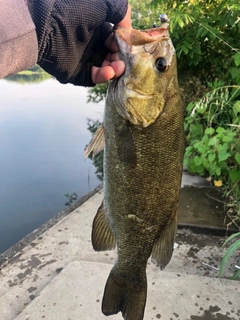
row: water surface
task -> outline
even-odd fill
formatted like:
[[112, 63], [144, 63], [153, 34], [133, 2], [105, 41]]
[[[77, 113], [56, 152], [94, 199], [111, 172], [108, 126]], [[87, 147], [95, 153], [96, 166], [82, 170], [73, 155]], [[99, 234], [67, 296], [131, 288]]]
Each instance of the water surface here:
[[39, 226], [64, 209], [67, 199], [63, 194], [76, 192], [80, 198], [100, 183], [95, 174], [95, 169], [90, 160], [83, 158], [84, 148], [91, 138], [91, 134], [87, 129], [87, 118], [102, 120], [103, 103], [97, 104], [87, 103], [87, 89], [82, 87], [75, 87], [71, 85], [62, 85], [52, 78], [39, 83], [20, 84], [2, 79], [0, 83], [0, 254]]

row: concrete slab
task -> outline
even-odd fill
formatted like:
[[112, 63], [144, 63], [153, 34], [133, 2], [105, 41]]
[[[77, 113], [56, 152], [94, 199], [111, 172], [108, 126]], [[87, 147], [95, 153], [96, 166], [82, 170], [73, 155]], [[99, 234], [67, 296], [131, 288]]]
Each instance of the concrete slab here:
[[196, 175], [192, 175], [184, 170], [182, 177], [182, 183], [180, 191], [179, 204], [179, 226], [189, 228], [192, 230], [197, 230], [198, 232], [211, 234], [222, 235], [226, 234], [227, 225], [229, 222], [228, 229], [229, 234], [238, 231], [233, 224], [229, 223], [232, 221], [226, 215], [224, 206], [225, 200], [223, 199], [219, 188], [212, 186], [212, 184], [204, 178]]
[[223, 203], [224, 203], [220, 193], [216, 188], [208, 187], [210, 188], [202, 188], [196, 187], [190, 186], [192, 187], [185, 187], [180, 190], [179, 209], [179, 224], [183, 226], [194, 226], [203, 229], [214, 229], [223, 230], [224, 234], [226, 233], [226, 222], [225, 220], [226, 216]]
[[[145, 319], [160, 319], [165, 320], [174, 319], [185, 320], [210, 319], [239, 320], [240, 316], [240, 289], [237, 282], [224, 280], [221, 284], [218, 279], [203, 278], [195, 275], [186, 275], [176, 274], [159, 270], [158, 277], [148, 269], [148, 296], [145, 313]], [[101, 312], [101, 302], [104, 285], [111, 268], [108, 264], [89, 262], [79, 262], [75, 261], [66, 266], [63, 270], [26, 308], [15, 320], [83, 320], [105, 320], [106, 318]], [[106, 319], [118, 320], [122, 319], [120, 312], [118, 315], [110, 316]]]
[[[56, 281], [56, 286], [49, 296], [49, 307], [55, 298], [59, 308], [72, 300], [75, 304], [69, 309], [69, 316], [63, 320], [73, 319], [78, 311], [77, 302], [81, 297], [85, 297], [84, 303], [94, 315], [96, 308], [98, 316], [92, 315], [89, 319], [101, 319], [100, 303], [95, 300], [101, 300], [103, 289], [110, 269], [116, 258], [116, 251], [102, 252], [94, 252], [91, 243], [91, 228], [93, 219], [103, 196], [102, 191], [100, 191], [21, 250], [13, 257], [0, 267], [0, 320], [12, 320], [23, 315], [26, 310], [32, 310], [34, 316], [30, 315], [22, 319], [36, 319], [39, 306], [35, 304], [44, 292], [48, 292]], [[161, 307], [166, 305], [178, 315], [177, 309], [173, 305], [180, 303], [184, 303], [191, 297], [191, 304], [198, 304], [199, 309], [188, 309], [186, 316], [202, 314], [203, 318], [194, 318], [190, 319], [224, 320], [240, 318], [230, 318], [231, 314], [236, 314], [235, 295], [240, 302], [239, 291], [234, 289], [239, 286], [239, 282], [230, 282], [223, 290], [218, 286], [220, 280], [216, 279], [218, 273], [217, 269], [223, 256], [225, 249], [221, 249], [224, 238], [212, 236], [195, 234], [187, 230], [179, 230], [176, 240], [178, 244], [175, 250], [171, 261], [163, 273], [151, 263], [148, 264], [149, 298], [152, 290], [156, 290], [152, 304], [147, 310], [153, 310], [154, 319], [164, 315]], [[213, 297], [218, 296], [218, 290], [232, 309], [225, 308], [215, 312], [222, 314], [231, 313], [224, 318], [215, 318], [214, 310], [222, 309], [223, 301], [219, 303], [217, 308], [209, 308], [218, 304], [213, 300], [209, 303], [209, 295]], [[223, 276], [229, 279], [235, 270], [235, 264], [240, 264], [240, 257], [236, 254], [231, 257]], [[77, 297], [68, 293], [71, 298], [65, 303], [64, 294], [67, 290], [72, 291]], [[172, 314], [165, 320], [174, 319], [186, 320], [187, 318], [178, 318]], [[156, 278], [159, 282], [160, 290], [155, 288]], [[145, 319], [151, 319], [152, 313], [146, 313]], [[198, 288], [201, 282], [205, 283], [206, 287]], [[62, 319], [60, 318], [46, 318], [46, 320]], [[87, 318], [78, 317], [78, 320], [86, 320]], [[98, 290], [97, 297], [92, 293]], [[183, 293], [186, 300], [181, 300]], [[206, 310], [207, 317], [204, 316], [204, 310]], [[203, 299], [200, 304], [199, 296]], [[67, 287], [69, 282], [72, 287]], [[209, 287], [213, 285], [213, 291]], [[164, 294], [168, 297], [164, 300]], [[62, 278], [66, 274], [66, 278]]]

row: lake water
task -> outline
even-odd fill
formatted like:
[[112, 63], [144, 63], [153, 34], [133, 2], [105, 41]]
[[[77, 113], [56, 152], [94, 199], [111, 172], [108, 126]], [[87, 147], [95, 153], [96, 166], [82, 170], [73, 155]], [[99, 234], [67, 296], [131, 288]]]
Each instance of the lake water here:
[[26, 235], [66, 208], [65, 203], [67, 202], [66, 193], [70, 194], [76, 192], [79, 198], [84, 195], [101, 183], [95, 175], [96, 168], [92, 165], [91, 160], [83, 158], [84, 149], [90, 140], [91, 134], [87, 129], [87, 119], [102, 120], [104, 102], [97, 104], [87, 102], [87, 89], [82, 87], [76, 87], [72, 85], [62, 85], [52, 78], [39, 83], [20, 84], [2, 79], [0, 83], [0, 254]]

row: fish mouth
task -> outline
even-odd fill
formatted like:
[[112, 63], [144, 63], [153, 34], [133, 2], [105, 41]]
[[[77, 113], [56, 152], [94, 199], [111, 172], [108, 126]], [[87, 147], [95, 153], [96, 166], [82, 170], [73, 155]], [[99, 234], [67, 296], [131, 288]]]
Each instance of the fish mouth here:
[[147, 99], [151, 99], [153, 96], [153, 94], [150, 94], [145, 92], [138, 88], [135, 88], [133, 84], [128, 80], [128, 81], [124, 81], [125, 89], [125, 94], [127, 98]]
[[138, 90], [128, 89], [130, 88], [126, 87], [125, 92], [127, 98], [131, 98], [144, 99], [152, 99], [153, 95], [150, 95], [145, 93]]

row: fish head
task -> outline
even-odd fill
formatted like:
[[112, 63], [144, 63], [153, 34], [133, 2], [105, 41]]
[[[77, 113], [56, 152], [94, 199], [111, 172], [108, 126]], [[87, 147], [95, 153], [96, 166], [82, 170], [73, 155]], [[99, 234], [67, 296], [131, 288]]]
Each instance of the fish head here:
[[141, 128], [147, 127], [154, 122], [163, 111], [168, 97], [178, 90], [175, 50], [169, 36], [168, 23], [164, 23], [159, 28], [155, 28], [143, 31], [133, 29], [119, 28], [115, 29], [115, 35], [119, 50], [119, 58], [124, 61], [126, 66], [125, 72], [120, 78], [113, 80], [113, 84], [108, 93], [114, 99], [117, 111], [124, 119], [128, 120], [133, 124]]

